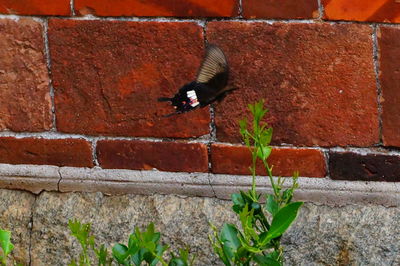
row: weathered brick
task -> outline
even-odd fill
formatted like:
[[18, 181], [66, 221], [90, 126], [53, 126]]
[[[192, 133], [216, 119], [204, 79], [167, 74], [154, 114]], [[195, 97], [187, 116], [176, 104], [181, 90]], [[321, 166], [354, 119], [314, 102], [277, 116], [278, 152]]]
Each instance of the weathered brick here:
[[157, 102], [158, 97], [172, 95], [184, 84], [194, 79], [203, 54], [202, 28], [195, 23], [178, 22], [174, 23], [164, 22], [86, 21], [51, 19], [49, 23], [49, 36], [55, 96], [57, 127], [60, 131], [73, 133], [136, 136], [175, 137], [182, 138], [200, 136], [209, 133], [209, 107], [185, 114], [168, 118], [161, 117], [175, 110], [167, 104]]
[[31, 19], [20, 19], [16, 21], [8, 19], [0, 19], [0, 123], [0, 130], [6, 129], [14, 131], [42, 131], [51, 128], [51, 104], [49, 92], [49, 81], [44, 52], [44, 43], [42, 34], [43, 28], [40, 23]]
[[274, 129], [274, 143], [289, 143], [299, 145], [341, 146], [345, 145], [368, 146], [378, 142], [377, 96], [373, 63], [371, 29], [368, 25], [337, 24], [275, 23], [271, 25], [263, 23], [221, 22], [209, 22], [207, 28], [207, 36], [208, 40], [221, 46], [226, 53], [231, 66], [232, 84], [239, 88], [221, 104], [216, 106], [216, 116], [217, 136], [219, 140], [231, 142], [241, 141], [237, 121], [248, 113], [246, 105], [264, 97], [270, 111], [268, 117]]
[[243, 16], [247, 18], [263, 18], [286, 19], [298, 19], [317, 18], [319, 15], [318, 6], [318, 2], [315, 0], [282, 0], [278, 1], [274, 0], [242, 0]]
[[331, 178], [337, 180], [351, 180], [358, 181], [356, 180], [369, 181], [379, 181], [400, 182], [400, 156], [369, 154], [365, 155], [349, 152], [331, 152], [329, 155], [329, 166]]
[[322, 0], [325, 12], [325, 19], [334, 20], [342, 20], [363, 21], [386, 22], [400, 22], [400, 5], [398, 1], [392, 0], [326, 0]]
[[384, 145], [400, 147], [400, 67], [400, 62], [396, 59], [400, 58], [400, 29], [391, 27], [381, 27], [378, 32], [378, 36], [380, 55], [380, 78], [382, 90], [382, 95], [383, 99], [382, 104], [382, 134]]
[[[299, 171], [301, 176], [314, 177], [322, 177], [326, 176], [325, 161], [322, 151], [310, 149], [300, 149], [274, 148], [268, 160], [269, 165], [273, 167], [273, 174], [276, 176], [292, 176], [295, 171]], [[252, 163], [251, 154], [247, 147], [243, 146], [232, 146], [221, 144], [213, 144], [211, 147], [211, 157], [212, 173], [227, 174], [250, 175], [249, 167]], [[266, 172], [260, 160], [257, 165], [257, 174], [266, 175]]]
[[7, 14], [30, 15], [55, 15], [66, 16], [70, 15], [70, 0], [0, 0], [0, 13]]
[[63, 166], [86, 167], [93, 167], [92, 157], [91, 144], [82, 139], [53, 139], [31, 138], [23, 138], [19, 139], [11, 137], [0, 137], [0, 163], [17, 164], [28, 164], [51, 165]]
[[221, 0], [217, 1], [211, 0], [153, 0], [149, 1], [137, 0], [118, 1], [112, 0], [98, 0], [94, 1], [90, 0], [75, 0], [75, 9], [77, 13], [82, 15], [91, 14], [102, 16], [157, 16], [190, 17], [230, 17], [238, 15], [238, 0]]
[[104, 168], [119, 169], [126, 169], [149, 170], [155, 168], [162, 171], [185, 172], [208, 172], [208, 157], [206, 145], [197, 143], [165, 142], [135, 141], [117, 140], [118, 141], [108, 140], [97, 142], [97, 155], [100, 166]]

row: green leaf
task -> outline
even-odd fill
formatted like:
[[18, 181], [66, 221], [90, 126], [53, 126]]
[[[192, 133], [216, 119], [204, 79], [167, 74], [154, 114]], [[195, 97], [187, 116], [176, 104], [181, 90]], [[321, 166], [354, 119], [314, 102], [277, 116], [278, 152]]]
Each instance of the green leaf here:
[[224, 224], [222, 229], [221, 231], [221, 235], [220, 237], [223, 244], [223, 249], [225, 253], [228, 257], [230, 259], [234, 258], [235, 254], [240, 246], [240, 241], [238, 238], [238, 231], [236, 227], [234, 225], [230, 224]]
[[[260, 143], [265, 146], [268, 146], [270, 143], [272, 139], [272, 137], [273, 129], [271, 128], [266, 129], [268, 130], [262, 129], [260, 137]], [[263, 128], [267, 125], [263, 125], [263, 127], [261, 128]]]
[[6, 230], [1, 230], [0, 228], [0, 247], [1, 247], [3, 251], [4, 257], [7, 257], [11, 252], [14, 248], [14, 246], [11, 242], [11, 232]]
[[279, 208], [279, 206], [277, 202], [275, 200], [273, 195], [269, 194], [268, 193], [267, 198], [265, 205], [264, 205], [266, 210], [273, 216], [276, 214]]
[[118, 263], [123, 264], [126, 259], [129, 255], [128, 251], [128, 247], [122, 244], [115, 244], [112, 249], [112, 253], [113, 257], [117, 260]]
[[260, 146], [257, 150], [257, 157], [264, 161], [265, 160], [268, 158], [271, 153], [272, 149], [270, 146]]
[[232, 208], [234, 211], [234, 212], [239, 214], [245, 205], [245, 202], [241, 194], [237, 193], [235, 193], [231, 195], [231, 197], [233, 204], [234, 204]]
[[254, 261], [258, 263], [258, 265], [267, 266], [281, 266], [281, 264], [277, 261], [269, 256], [269, 254], [264, 256], [260, 255], [256, 255], [254, 258]]
[[173, 260], [172, 258], [168, 264], [170, 266], [188, 266], [188, 264], [183, 259], [179, 258], [173, 258]]
[[265, 244], [270, 241], [270, 240], [280, 236], [286, 231], [295, 219], [297, 217], [298, 211], [303, 204], [303, 202], [295, 202], [289, 204], [278, 211], [274, 217], [272, 221], [270, 229], [263, 244]]

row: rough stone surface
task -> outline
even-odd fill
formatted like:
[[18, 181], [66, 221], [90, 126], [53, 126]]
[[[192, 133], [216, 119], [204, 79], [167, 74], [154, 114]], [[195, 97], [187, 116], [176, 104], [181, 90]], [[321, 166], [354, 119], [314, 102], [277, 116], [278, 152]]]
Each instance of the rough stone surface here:
[[365, 0], [361, 1], [357, 0], [321, 0], [324, 7], [325, 19], [334, 20], [347, 20], [362, 21], [385, 22], [393, 22], [395, 23], [400, 22], [400, 6], [398, 1], [392, 0]]
[[217, 1], [211, 0], [152, 0], [148, 1], [136, 0], [121, 1], [107, 0], [99, 0], [95, 1], [87, 0], [75, 0], [75, 8], [77, 13], [81, 15], [91, 14], [101, 16], [157, 16], [190, 17], [229, 17], [238, 15], [238, 0], [221, 0]]
[[202, 27], [194, 23], [184, 22], [162, 22], [86, 21], [51, 19], [49, 23], [49, 36], [57, 115], [57, 129], [64, 132], [89, 134], [167, 137], [191, 137], [209, 134], [209, 107], [193, 112], [168, 118], [161, 117], [175, 110], [166, 103], [157, 102], [158, 97], [171, 96], [184, 84], [194, 79], [203, 53]]
[[[268, 159], [268, 163], [272, 166], [274, 175], [279, 176], [292, 176], [294, 171], [299, 171], [301, 176], [312, 177], [323, 177], [326, 175], [325, 164], [325, 160], [323, 155], [319, 150], [305, 149], [274, 149]], [[233, 146], [221, 144], [213, 144], [211, 147], [211, 158], [212, 172], [220, 174], [237, 174], [248, 175], [250, 174], [249, 167], [251, 164], [251, 156], [247, 147], [241, 146]], [[266, 171], [260, 161], [257, 166], [257, 174], [265, 175]]]
[[34, 195], [26, 192], [0, 189], [0, 228], [11, 231], [12, 233], [12, 243], [16, 246], [11, 256], [12, 259], [24, 265], [29, 265], [30, 228], [31, 224], [32, 209], [35, 199]]
[[329, 155], [329, 161], [330, 175], [332, 179], [341, 180], [354, 180], [375, 181], [379, 181], [400, 182], [400, 156], [388, 155], [376, 155], [372, 154], [364, 155], [349, 152], [339, 153], [331, 152]]
[[378, 36], [380, 55], [380, 61], [379, 65], [381, 71], [380, 78], [382, 89], [382, 136], [384, 145], [400, 147], [400, 81], [399, 77], [400, 71], [400, 65], [399, 60], [393, 60], [400, 57], [400, 29], [391, 27], [379, 27]]
[[[197, 265], [221, 265], [211, 250], [207, 235], [211, 232], [207, 223], [210, 221], [219, 227], [224, 222], [238, 222], [231, 212], [231, 204], [227, 201], [206, 198], [165, 196], [135, 196], [131, 195], [107, 197], [99, 193], [45, 193], [38, 195], [33, 217], [32, 250], [32, 265], [66, 265], [74, 255], [78, 255], [79, 249], [77, 242], [68, 235], [67, 224], [68, 219], [77, 218], [84, 222], [91, 222], [98, 243], [106, 243], [111, 245], [117, 242], [125, 242], [135, 226], [143, 227], [152, 221], [162, 233], [162, 240], [176, 248], [189, 244], [193, 252], [197, 254]], [[286, 265], [398, 265], [400, 260], [398, 240], [400, 236], [400, 209], [370, 205], [366, 206], [352, 205], [337, 207], [307, 203], [302, 207], [299, 217], [282, 240], [285, 250]]]
[[40, 131], [49, 129], [51, 126], [51, 104], [49, 92], [49, 81], [44, 52], [43, 27], [40, 22], [30, 19], [23, 18], [16, 21], [9, 19], [0, 19], [0, 123], [0, 130], [8, 129], [14, 131]]
[[328, 206], [323, 206], [311, 204], [305, 204], [302, 208], [298, 219], [290, 229], [287, 236], [283, 238], [282, 243], [285, 247], [286, 253], [285, 257], [287, 265], [399, 265], [400, 261], [400, 247], [397, 242], [400, 237], [399, 221], [400, 215], [400, 208], [388, 208], [370, 205], [366, 206], [348, 205], [340, 208]]
[[85, 140], [81, 139], [51, 139], [29, 138], [24, 138], [20, 139], [9, 137], [2, 137], [0, 140], [0, 163], [19, 164], [42, 164], [62, 166], [89, 167], [93, 167], [92, 157], [91, 144]]
[[56, 0], [58, 1], [50, 0], [0, 0], [0, 13], [10, 14], [27, 15], [62, 15], [66, 16], [70, 15], [70, 0]]
[[270, 111], [267, 116], [273, 126], [275, 143], [288, 143], [298, 145], [343, 146], [347, 145], [368, 146], [378, 142], [377, 94], [373, 63], [371, 29], [369, 25], [335, 24], [275, 23], [271, 25], [263, 23], [221, 22], [209, 22], [207, 26], [207, 40], [223, 47], [231, 66], [232, 85], [239, 88], [222, 103], [216, 107], [216, 116], [217, 136], [219, 140], [231, 142], [240, 140], [237, 121], [249, 112], [245, 109], [249, 103], [264, 98]]
[[263, 18], [286, 19], [304, 19], [315, 18], [319, 16], [318, 6], [318, 2], [314, 0], [284, 0], [280, 1], [270, 0], [242, 0], [243, 17], [248, 18]]
[[[117, 242], [127, 242], [129, 234], [133, 232], [135, 226], [143, 227], [153, 221], [157, 229], [162, 232], [162, 241], [176, 247], [185, 247], [188, 243], [198, 256], [198, 265], [215, 265], [216, 259], [211, 255], [211, 249], [206, 236], [211, 232], [207, 222], [210, 220], [219, 225], [225, 220], [232, 220], [232, 215], [227, 204], [214, 199], [200, 198], [181, 198], [174, 196], [151, 196], [147, 197], [130, 195], [122, 196], [106, 197], [99, 193], [95, 194], [87, 194], [69, 193], [65, 194], [49, 193], [42, 193], [37, 202], [37, 208], [33, 217], [34, 222], [32, 238], [33, 242], [32, 261], [33, 265], [67, 265], [73, 255], [78, 254], [78, 244], [69, 235], [67, 228], [68, 219], [77, 218], [85, 222], [91, 222], [98, 243], [107, 243], [111, 245]], [[59, 243], [53, 246], [49, 243]]]
[[100, 166], [104, 168], [150, 170], [154, 168], [162, 171], [203, 172], [208, 172], [208, 155], [206, 145], [197, 143], [156, 142], [142, 141], [108, 141], [106, 140], [97, 142], [97, 155]]

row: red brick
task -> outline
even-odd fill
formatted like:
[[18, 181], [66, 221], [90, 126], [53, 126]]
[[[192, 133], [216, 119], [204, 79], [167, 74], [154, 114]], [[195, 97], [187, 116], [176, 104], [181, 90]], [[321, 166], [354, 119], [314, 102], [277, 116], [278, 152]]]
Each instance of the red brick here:
[[70, 0], [0, 0], [0, 13], [7, 14], [30, 15], [55, 15], [66, 16], [70, 15]]
[[229, 17], [238, 15], [238, 0], [221, 0], [217, 1], [213, 0], [150, 0], [152, 1], [134, 0], [117, 1], [113, 0], [98, 0], [94, 1], [90, 0], [75, 0], [75, 9], [77, 13], [82, 15], [91, 14], [99, 16], [141, 16], [192, 17]]
[[[281, 149], [277, 148], [272, 151], [268, 161], [270, 167], [273, 166], [273, 174], [276, 176], [292, 176], [295, 171], [299, 171], [301, 176], [314, 177], [324, 177], [326, 174], [324, 155], [320, 151], [311, 149]], [[232, 146], [220, 144], [213, 144], [211, 148], [211, 156], [212, 172], [219, 174], [227, 174], [250, 175], [249, 167], [252, 163], [251, 154], [247, 147], [243, 146]], [[261, 162], [259, 161], [257, 165], [257, 173], [263, 175], [267, 174]]]
[[325, 12], [325, 19], [334, 20], [342, 20], [363, 21], [386, 22], [400, 22], [400, 5], [398, 1], [392, 0], [322, 0]]
[[232, 84], [239, 88], [221, 104], [216, 106], [217, 139], [228, 142], [239, 142], [240, 138], [237, 121], [248, 113], [247, 105], [264, 98], [270, 111], [268, 117], [274, 129], [274, 143], [291, 143], [299, 146], [306, 145], [334, 146], [343, 145], [368, 146], [377, 143], [379, 139], [376, 84], [373, 63], [371, 29], [368, 25], [341, 24], [337, 25], [324, 24], [286, 23], [275, 23], [271, 25], [265, 23], [209, 22], [207, 29], [208, 40], [221, 46], [225, 51], [231, 67]]
[[315, 18], [319, 17], [318, 4], [317, 0], [278, 0], [280, 1], [272, 0], [242, 0], [243, 16], [247, 18], [263, 18], [286, 19], [304, 19]]
[[383, 102], [382, 103], [382, 121], [383, 139], [384, 145], [400, 147], [400, 67], [400, 62], [396, 59], [400, 57], [400, 29], [391, 27], [381, 27], [378, 32], [378, 36], [380, 55], [380, 78], [382, 89]]
[[43, 131], [51, 128], [51, 107], [48, 72], [44, 52], [43, 28], [40, 22], [35, 21], [32, 19], [20, 19], [16, 21], [8, 19], [0, 19], [0, 123], [0, 130], [8, 129], [14, 131]]
[[400, 157], [392, 155], [372, 154], [363, 155], [350, 152], [340, 152], [342, 153], [331, 152], [329, 155], [329, 166], [331, 178], [336, 180], [373, 181], [379, 181], [400, 182]]
[[163, 142], [135, 141], [117, 140], [119, 141], [105, 140], [97, 142], [97, 155], [100, 166], [104, 168], [121, 169], [126, 169], [149, 170], [155, 168], [162, 171], [185, 172], [208, 172], [208, 157], [206, 145], [197, 143]]
[[30, 138], [24, 138], [20, 139], [9, 137], [0, 137], [0, 163], [17, 164], [28, 164], [51, 165], [63, 166], [84, 167], [93, 167], [92, 157], [91, 144], [82, 139], [52, 139]]
[[161, 117], [175, 110], [167, 104], [157, 102], [157, 98], [163, 96], [171, 96], [184, 84], [194, 79], [202, 57], [204, 46], [202, 36], [202, 28], [195, 23], [177, 22], [178, 23], [103, 21], [84, 21], [52, 19], [49, 23], [49, 37], [55, 95], [57, 126], [58, 130], [65, 132], [89, 134], [137, 136], [172, 137], [186, 138], [209, 134], [209, 107], [185, 114], [168, 118]]

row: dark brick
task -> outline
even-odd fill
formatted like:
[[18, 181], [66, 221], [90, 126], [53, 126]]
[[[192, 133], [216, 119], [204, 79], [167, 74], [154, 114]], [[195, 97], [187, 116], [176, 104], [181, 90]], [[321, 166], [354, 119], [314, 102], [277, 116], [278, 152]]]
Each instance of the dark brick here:
[[92, 157], [91, 144], [83, 139], [52, 139], [30, 138], [24, 138], [20, 139], [9, 137], [0, 137], [0, 163], [17, 164], [27, 164], [50, 165], [64, 166], [83, 167], [93, 167]]
[[0, 0], [0, 13], [6, 14], [29, 15], [55, 15], [66, 16], [70, 15], [70, 0]]
[[184, 84], [194, 79], [202, 57], [204, 46], [201, 27], [195, 23], [183, 22], [172, 23], [161, 22], [86, 21], [51, 19], [49, 23], [49, 37], [55, 95], [57, 126], [59, 131], [95, 135], [150, 136], [157, 137], [174, 137], [183, 138], [201, 136], [209, 133], [209, 107], [185, 114], [168, 118], [161, 117], [175, 110], [167, 104], [157, 102], [158, 97], [172, 95]]
[[189, 0], [191, 1], [185, 0], [129, 0], [122, 1], [108, 0], [98, 0], [94, 1], [90, 0], [75, 0], [75, 8], [78, 14], [84, 15], [88, 14], [92, 14], [100, 16], [163, 16], [167, 17], [171, 16], [176, 17], [229, 17], [238, 15], [238, 0]]
[[400, 156], [386, 155], [379, 155], [373, 154], [363, 155], [350, 152], [337, 153], [331, 152], [329, 156], [329, 166], [331, 178], [337, 180], [352, 180], [356, 181], [360, 180], [365, 181], [383, 181], [396, 182], [400, 181]]
[[48, 72], [44, 52], [43, 28], [40, 22], [35, 21], [32, 19], [21, 19], [17, 21], [6, 19], [0, 19], [0, 126], [0, 130], [8, 129], [14, 131], [43, 131], [51, 128], [51, 107]]
[[396, 59], [400, 57], [400, 29], [391, 27], [379, 27], [378, 36], [380, 55], [380, 77], [382, 89], [382, 121], [383, 139], [384, 145], [400, 147], [400, 61]]
[[286, 19], [304, 19], [315, 18], [319, 17], [318, 4], [317, 0], [278, 0], [280, 1], [272, 0], [242, 0], [243, 16], [247, 18], [263, 18]]
[[[273, 149], [268, 160], [269, 165], [273, 167], [273, 174], [276, 176], [292, 176], [295, 171], [299, 171], [301, 176], [314, 177], [322, 177], [326, 176], [325, 161], [324, 157], [321, 151], [310, 149], [285, 149]], [[212, 172], [219, 174], [229, 174], [248, 175], [250, 174], [249, 167], [251, 164], [251, 154], [247, 147], [243, 146], [232, 146], [221, 144], [213, 144], [211, 148], [211, 154]], [[257, 167], [257, 173], [263, 175], [267, 174], [261, 162], [258, 162]]]
[[325, 19], [332, 20], [341, 20], [362, 21], [385, 22], [400, 22], [400, 6], [398, 2], [394, 0], [326, 0], [321, 0], [324, 7]]
[[208, 172], [208, 157], [206, 145], [197, 143], [165, 142], [135, 141], [117, 140], [119, 141], [107, 140], [97, 142], [97, 156], [101, 167], [115, 169], [126, 169], [149, 170], [155, 168], [162, 171], [185, 172]]
[[239, 88], [221, 104], [216, 106], [216, 123], [218, 140], [229, 142], [239, 142], [240, 138], [237, 121], [247, 114], [247, 105], [264, 98], [270, 111], [268, 118], [274, 129], [274, 143], [288, 143], [300, 146], [343, 146], [347, 145], [368, 146], [377, 143], [379, 139], [376, 84], [373, 64], [371, 27], [367, 25], [343, 24], [334, 25], [317, 23], [313, 24], [297, 23], [275, 23], [271, 25], [264, 23], [220, 22], [209, 22], [207, 28], [207, 36], [208, 40], [221, 46], [226, 53], [231, 66], [232, 84]]

